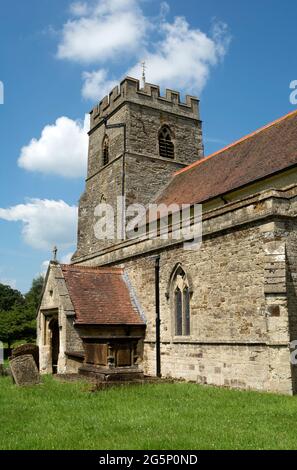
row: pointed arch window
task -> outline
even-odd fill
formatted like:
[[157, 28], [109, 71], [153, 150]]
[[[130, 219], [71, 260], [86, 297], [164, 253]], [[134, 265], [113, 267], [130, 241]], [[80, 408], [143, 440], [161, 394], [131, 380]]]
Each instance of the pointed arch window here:
[[174, 316], [175, 330], [174, 332], [175, 336], [190, 336], [191, 332], [191, 314], [190, 307], [191, 295], [191, 291], [186, 273], [180, 266], [175, 270], [172, 280], [172, 285], [174, 308]]
[[103, 142], [103, 164], [104, 166], [108, 164], [109, 162], [109, 140], [107, 136], [105, 136]]
[[172, 141], [172, 133], [169, 127], [167, 126], [163, 126], [160, 131], [159, 134], [159, 155], [164, 158], [169, 158], [173, 159], [174, 157], [174, 145]]
[[190, 334], [190, 293], [188, 285], [187, 284], [184, 288], [183, 293], [183, 299], [184, 319], [184, 334], [185, 336], [189, 336]]

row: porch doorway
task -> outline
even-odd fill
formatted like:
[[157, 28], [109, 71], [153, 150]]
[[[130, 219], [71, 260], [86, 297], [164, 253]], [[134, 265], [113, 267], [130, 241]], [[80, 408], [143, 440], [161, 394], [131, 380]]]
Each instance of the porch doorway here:
[[60, 341], [59, 328], [58, 319], [55, 318], [51, 320], [49, 324], [49, 328], [51, 332], [51, 348], [52, 366], [52, 370], [53, 374], [57, 374], [58, 370], [59, 349], [60, 345]]

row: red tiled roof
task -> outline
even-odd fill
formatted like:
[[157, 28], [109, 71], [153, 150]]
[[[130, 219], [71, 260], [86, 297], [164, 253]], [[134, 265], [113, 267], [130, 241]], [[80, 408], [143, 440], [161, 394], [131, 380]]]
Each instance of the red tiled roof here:
[[294, 111], [221, 150], [178, 171], [173, 175], [173, 179], [158, 198], [156, 202], [167, 204], [186, 204], [201, 203], [271, 175], [297, 164], [297, 111]]
[[120, 268], [107, 268], [103, 267], [96, 268], [72, 265], [60, 265], [66, 284], [69, 294], [75, 310], [77, 324], [115, 324], [142, 325], [145, 323], [141, 318], [137, 308], [132, 299], [127, 285], [124, 278], [124, 270]]

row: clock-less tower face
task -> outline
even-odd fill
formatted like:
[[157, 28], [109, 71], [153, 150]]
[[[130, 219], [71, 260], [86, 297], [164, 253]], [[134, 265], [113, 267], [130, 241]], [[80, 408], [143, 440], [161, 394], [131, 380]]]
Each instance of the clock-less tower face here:
[[166, 185], [174, 172], [201, 158], [203, 153], [201, 122], [199, 118], [199, 101], [195, 98], [187, 96], [186, 103], [181, 103], [179, 93], [167, 89], [164, 97], [160, 96], [159, 87], [146, 84], [144, 89], [140, 89], [138, 80], [127, 78], [121, 83], [120, 88], [117, 87], [91, 111], [91, 126], [89, 137], [88, 172], [85, 191], [80, 200], [79, 210], [78, 241], [77, 251], [74, 256], [74, 261], [81, 261], [119, 242], [119, 240], [103, 240], [96, 238], [94, 227], [96, 223], [96, 208], [103, 200], [114, 208], [115, 221], [118, 216], [119, 198], [124, 197], [126, 207], [134, 202], [146, 205], [154, 200], [157, 195]]

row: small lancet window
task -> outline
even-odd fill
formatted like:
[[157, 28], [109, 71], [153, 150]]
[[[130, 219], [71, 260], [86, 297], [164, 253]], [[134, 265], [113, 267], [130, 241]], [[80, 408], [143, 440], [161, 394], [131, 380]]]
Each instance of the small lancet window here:
[[109, 140], [107, 136], [106, 135], [103, 141], [103, 165], [107, 165], [109, 162]]
[[164, 158], [174, 158], [174, 145], [172, 141], [172, 137], [171, 132], [168, 126], [163, 126], [159, 133], [159, 155]]
[[176, 331], [176, 335], [180, 337], [183, 333], [182, 334], [183, 325], [183, 321], [182, 302], [182, 295], [180, 289], [177, 287], [175, 291], [175, 311]]
[[184, 318], [184, 334], [185, 336], [189, 336], [190, 334], [190, 294], [189, 287], [187, 286], [185, 286], [183, 292], [183, 298]]

